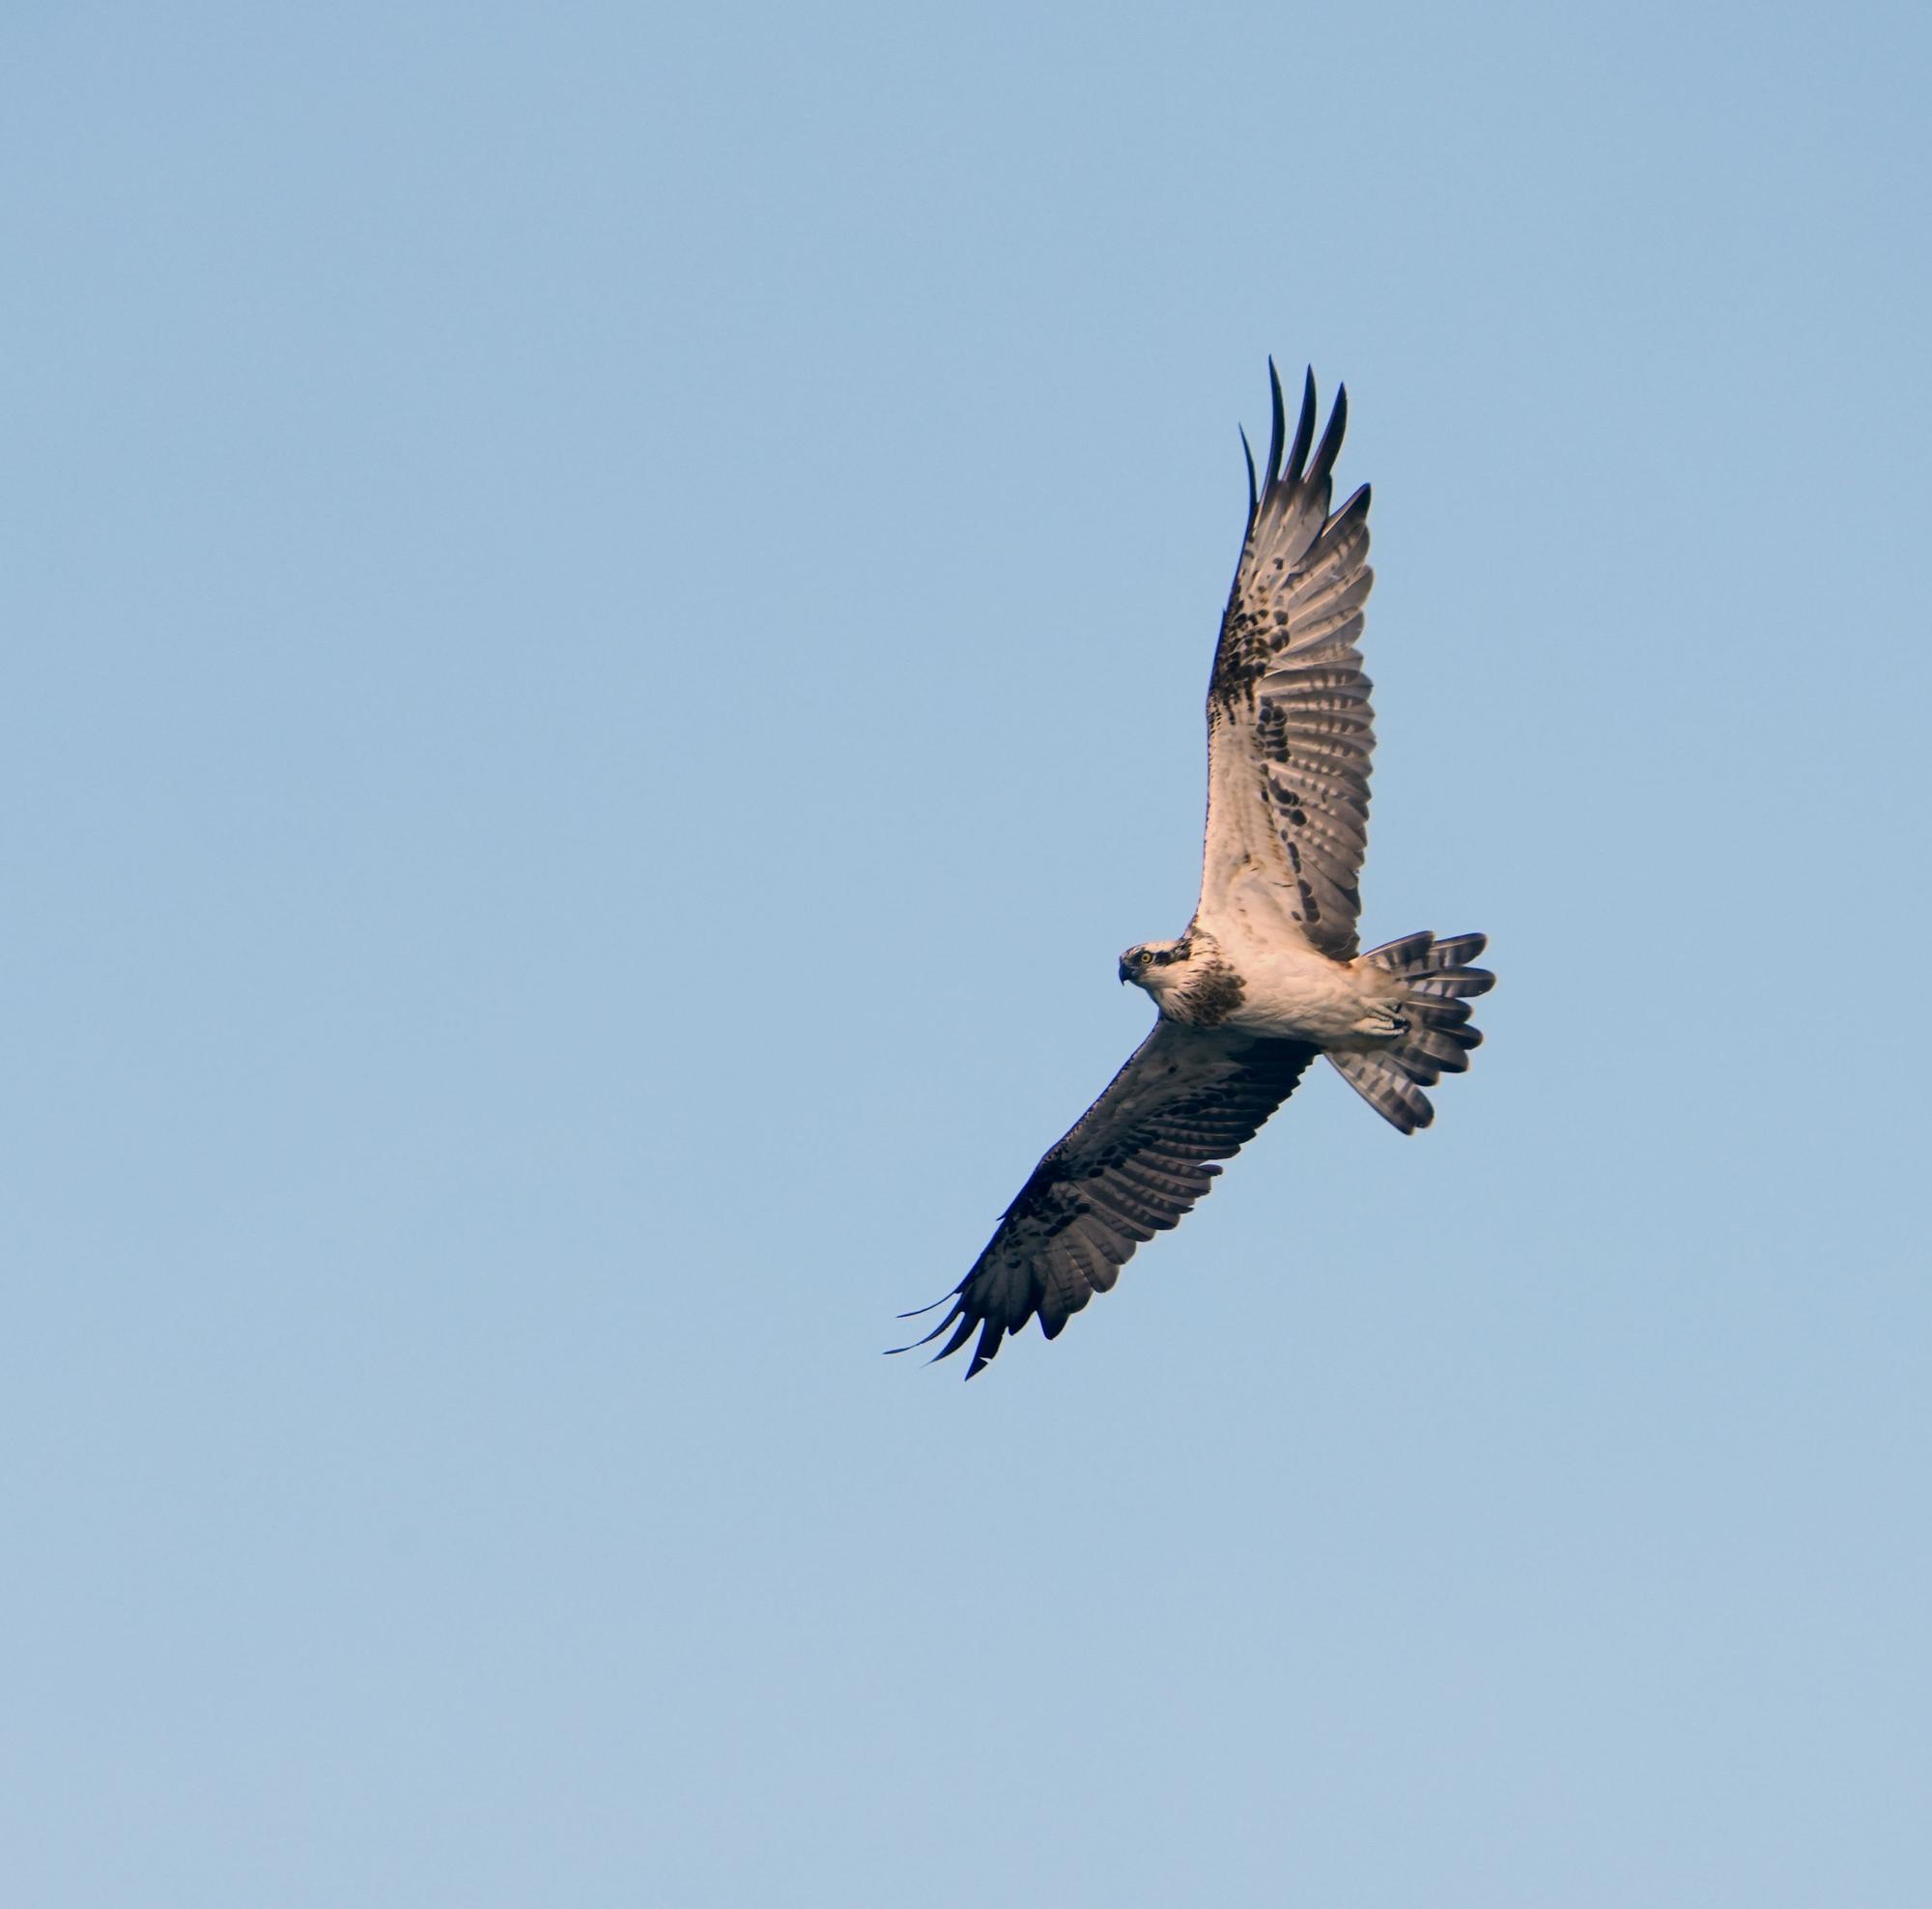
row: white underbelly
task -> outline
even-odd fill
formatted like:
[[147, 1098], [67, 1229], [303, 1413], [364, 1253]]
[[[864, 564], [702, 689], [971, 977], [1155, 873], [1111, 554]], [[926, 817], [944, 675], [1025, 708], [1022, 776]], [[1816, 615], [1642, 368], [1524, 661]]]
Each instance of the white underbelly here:
[[1307, 1040], [1322, 1045], [1336, 1044], [1359, 1029], [1366, 1014], [1374, 1011], [1370, 992], [1355, 970], [1313, 952], [1276, 949], [1234, 957], [1243, 980], [1242, 999], [1229, 1015], [1227, 1024], [1258, 1033]]

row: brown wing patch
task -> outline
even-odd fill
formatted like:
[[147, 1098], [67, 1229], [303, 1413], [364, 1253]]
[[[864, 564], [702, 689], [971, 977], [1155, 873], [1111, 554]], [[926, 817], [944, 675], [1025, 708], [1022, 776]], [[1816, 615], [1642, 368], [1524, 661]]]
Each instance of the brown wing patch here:
[[1202, 973], [1180, 994], [1175, 1018], [1193, 1026], [1210, 1028], [1225, 1022], [1239, 1006], [1244, 996], [1244, 985], [1238, 973], [1215, 955], [1203, 964]]

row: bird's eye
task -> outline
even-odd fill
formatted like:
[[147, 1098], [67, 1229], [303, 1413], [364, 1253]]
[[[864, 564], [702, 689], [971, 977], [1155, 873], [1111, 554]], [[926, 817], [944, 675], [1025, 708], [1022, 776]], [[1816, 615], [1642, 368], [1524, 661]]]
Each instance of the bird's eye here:
[[1138, 964], [1144, 967], [1152, 963], [1153, 955], [1151, 950], [1142, 949], [1138, 954], [1136, 957]]

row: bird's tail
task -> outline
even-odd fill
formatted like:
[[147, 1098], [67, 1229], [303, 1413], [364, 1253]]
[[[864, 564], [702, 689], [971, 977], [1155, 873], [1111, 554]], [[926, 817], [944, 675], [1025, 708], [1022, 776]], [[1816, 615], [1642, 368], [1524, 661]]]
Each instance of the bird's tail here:
[[1328, 1051], [1328, 1059], [1374, 1108], [1404, 1133], [1431, 1125], [1435, 1110], [1421, 1088], [1435, 1085], [1442, 1073], [1466, 1070], [1469, 1051], [1481, 1043], [1482, 1035], [1471, 1023], [1467, 998], [1482, 994], [1494, 984], [1494, 975], [1467, 964], [1486, 947], [1486, 936], [1470, 933], [1439, 939], [1422, 930], [1359, 955], [1356, 965], [1385, 971], [1404, 984], [1406, 994], [1389, 1003], [1400, 1029], [1396, 1038], [1362, 1050]]

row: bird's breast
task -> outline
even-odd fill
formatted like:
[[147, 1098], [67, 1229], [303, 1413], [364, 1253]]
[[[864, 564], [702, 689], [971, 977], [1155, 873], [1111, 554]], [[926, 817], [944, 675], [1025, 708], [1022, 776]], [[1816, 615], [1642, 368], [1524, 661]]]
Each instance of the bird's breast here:
[[1192, 978], [1175, 1004], [1174, 1017], [1203, 1027], [1221, 1026], [1272, 1037], [1296, 1039], [1326, 1046], [1340, 1042], [1355, 1028], [1364, 1011], [1364, 998], [1353, 969], [1311, 950], [1276, 949], [1221, 950], [1198, 977]]

